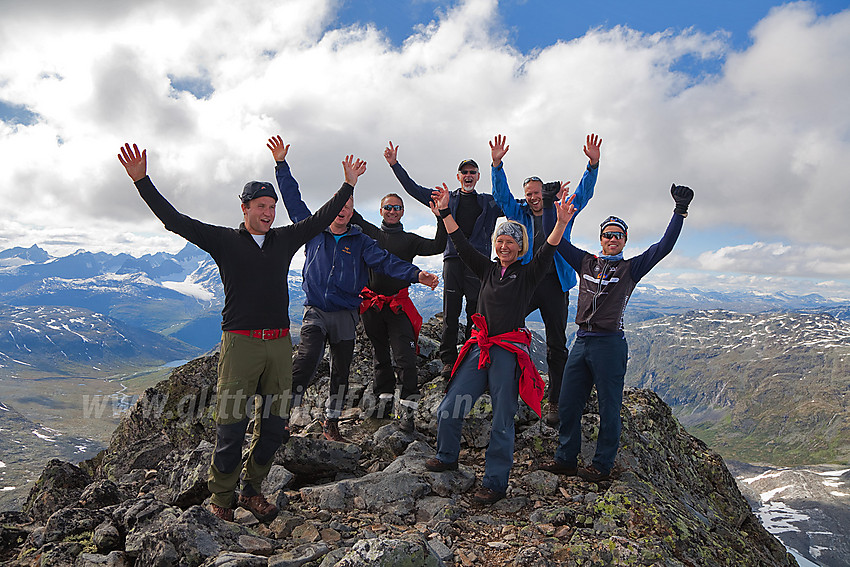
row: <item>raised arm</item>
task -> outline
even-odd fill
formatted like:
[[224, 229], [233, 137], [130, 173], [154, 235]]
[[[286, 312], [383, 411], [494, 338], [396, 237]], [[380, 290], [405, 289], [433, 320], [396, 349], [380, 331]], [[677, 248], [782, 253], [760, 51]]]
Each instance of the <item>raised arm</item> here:
[[267, 146], [271, 152], [276, 162], [275, 174], [283, 203], [292, 222], [297, 222], [309, 217], [311, 213], [300, 193], [298, 184], [292, 175], [288, 164], [285, 160], [291, 145], [283, 143], [282, 138], [278, 135], [268, 139]]
[[284, 227], [279, 230], [288, 230], [299, 246], [317, 235], [327, 228], [351, 197], [357, 180], [366, 171], [366, 162], [349, 155], [344, 158], [343, 165], [345, 180], [340, 189], [335, 195], [312, 215], [292, 225]]
[[631, 260], [630, 265], [632, 278], [636, 282], [640, 281], [652, 268], [671, 252], [677, 240], [683, 226], [684, 219], [687, 215], [688, 206], [693, 198], [694, 192], [688, 187], [672, 184], [671, 193], [675, 203], [674, 213], [661, 240], [651, 246], [643, 253]]
[[479, 278], [483, 278], [491, 264], [490, 259], [472, 246], [459, 228], [448, 207], [449, 203], [449, 190], [445, 183], [440, 187], [436, 188], [433, 199], [429, 206], [436, 217], [442, 218], [446, 229], [454, 244], [460, 258]]
[[523, 213], [522, 207], [510, 192], [503, 166], [502, 159], [510, 147], [505, 145], [506, 138], [502, 136], [495, 136], [494, 142], [490, 142], [492, 162], [491, 172], [492, 194], [496, 202], [500, 207], [508, 219], [520, 221]]
[[430, 205], [432, 189], [421, 186], [413, 181], [398, 161], [397, 158], [399, 146], [394, 146], [391, 141], [384, 151], [384, 156], [396, 177], [406, 192], [418, 201], [427, 206]]
[[600, 163], [602, 139], [595, 134], [589, 134], [586, 139], [586, 143], [583, 150], [589, 161], [580, 181], [574, 193], [576, 196], [573, 203], [577, 213], [581, 211], [592, 197], [594, 193], [595, 184], [597, 180], [599, 163]]
[[[573, 195], [569, 199], [565, 200], [561, 199], [554, 207], [544, 207], [543, 214], [543, 228], [544, 232], [549, 232], [547, 239], [547, 243], [555, 245], [552, 241], [553, 236], [557, 234], [557, 225], [562, 219], [566, 221], [565, 228], [561, 230], [562, 235], [568, 225], [570, 228], [576, 212], [573, 202]], [[580, 272], [581, 262], [586, 252], [576, 247], [566, 238], [561, 237], [557, 244], [557, 251], [576, 272]]]
[[363, 233], [373, 239], [377, 239], [381, 229], [368, 221], [355, 209], [349, 222], [360, 226]]
[[146, 150], [139, 151], [137, 145], [127, 143], [121, 148], [118, 158], [125, 170], [133, 181], [141, 197], [158, 219], [162, 222], [166, 229], [181, 236], [214, 256], [217, 249], [217, 236], [225, 229], [204, 223], [179, 212], [160, 194], [146, 173]]

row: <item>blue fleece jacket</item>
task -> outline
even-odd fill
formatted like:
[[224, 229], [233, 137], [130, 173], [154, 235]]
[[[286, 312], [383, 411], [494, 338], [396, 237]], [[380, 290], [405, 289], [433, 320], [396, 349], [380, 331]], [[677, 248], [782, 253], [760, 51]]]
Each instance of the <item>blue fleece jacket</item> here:
[[[306, 295], [305, 305], [316, 307], [327, 312], [357, 309], [361, 302], [360, 293], [368, 281], [369, 268], [395, 278], [413, 283], [418, 282], [420, 270], [414, 265], [404, 261], [379, 247], [376, 241], [364, 234], [358, 226], [350, 225], [348, 231], [337, 240], [327, 228], [320, 234], [307, 242], [305, 246], [306, 259], [302, 273], [302, 287]], [[277, 162], [276, 176], [283, 202], [292, 221], [296, 222], [311, 215], [302, 199], [297, 182], [292, 175], [287, 162]]]
[[[529, 237], [529, 250], [521, 259], [522, 264], [527, 264], [531, 261], [533, 254], [534, 216], [527, 201], [515, 199], [509, 189], [502, 162], [498, 167], [491, 167], [492, 187], [493, 197], [508, 219], [522, 223], [525, 227]], [[569, 243], [571, 231], [575, 217], [586, 205], [593, 195], [598, 173], [598, 165], [592, 168], [588, 165], [576, 190], [573, 204], [576, 208], [576, 213], [566, 227], [563, 238]], [[564, 292], [568, 291], [577, 284], [576, 273], [559, 253], [555, 258], [555, 267]]]

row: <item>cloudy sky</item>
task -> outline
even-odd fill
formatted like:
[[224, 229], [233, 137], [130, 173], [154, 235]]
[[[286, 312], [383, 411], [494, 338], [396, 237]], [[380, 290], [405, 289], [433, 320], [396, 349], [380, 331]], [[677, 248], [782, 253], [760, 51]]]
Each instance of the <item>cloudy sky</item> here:
[[[657, 285], [764, 289], [850, 298], [850, 248], [845, 234], [850, 207], [850, 9], [847, 2], [671, 1], [474, 0], [447, 2], [426, 0], [136, 1], [21, 2], [0, 0], [0, 230], [0, 248], [37, 244], [57, 256], [80, 249], [138, 254], [182, 248], [183, 241], [165, 231], [143, 204], [115, 156], [124, 140], [148, 149], [149, 173], [161, 192], [182, 212], [214, 224], [235, 225], [241, 220], [237, 196], [246, 180], [273, 179], [273, 160], [264, 143], [279, 132], [291, 146], [289, 160], [309, 206], [318, 207], [341, 184], [343, 155], [352, 152], [369, 163], [357, 187], [357, 208], [376, 222], [379, 196], [400, 188], [381, 154], [389, 139], [400, 146], [399, 160], [420, 185], [456, 184], [457, 163], [470, 156], [485, 168], [478, 189], [489, 192], [489, 139], [504, 133], [511, 147], [504, 166], [516, 195], [528, 175], [578, 182], [585, 163], [581, 145], [590, 131], [603, 137], [602, 162], [595, 197], [576, 221], [574, 243], [593, 251], [598, 245], [598, 222], [613, 213], [630, 222], [629, 254], [639, 252], [661, 235], [672, 210], [670, 183], [690, 185], [697, 194], [676, 251], [646, 280]], [[426, 232], [433, 222], [429, 211], [409, 200], [404, 225]], [[289, 222], [282, 207], [276, 223]]]

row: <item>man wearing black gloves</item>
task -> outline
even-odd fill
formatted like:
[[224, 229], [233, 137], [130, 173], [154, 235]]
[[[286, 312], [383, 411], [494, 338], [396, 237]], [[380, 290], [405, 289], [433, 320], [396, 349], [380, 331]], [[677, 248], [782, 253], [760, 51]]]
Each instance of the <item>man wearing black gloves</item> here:
[[[399, 429], [408, 432], [414, 431], [414, 414], [418, 406], [419, 393], [417, 361], [417, 344], [422, 318], [408, 295], [409, 282], [392, 277], [370, 268], [368, 283], [361, 293], [360, 314], [364, 329], [373, 346], [374, 381], [373, 385], [374, 405], [365, 409], [371, 416], [379, 419], [387, 417], [392, 412], [397, 368], [401, 382], [400, 398], [394, 412]], [[412, 262], [415, 256], [427, 256], [441, 253], [445, 250], [448, 236], [442, 219], [438, 219], [435, 239], [428, 239], [404, 230], [401, 221], [404, 211], [404, 203], [399, 195], [391, 193], [381, 199], [380, 214], [383, 220], [380, 227], [370, 224], [355, 210], [350, 223], [360, 226], [364, 234], [374, 239], [380, 247], [407, 262]]]
[[[628, 354], [623, 328], [623, 314], [628, 300], [637, 283], [662, 259], [671, 251], [680, 233], [693, 193], [690, 188], [673, 184], [670, 191], [675, 202], [674, 214], [662, 239], [643, 253], [625, 261], [622, 252], [627, 240], [628, 226], [623, 220], [610, 215], [601, 225], [601, 253], [597, 256], [579, 249], [563, 238], [559, 244], [558, 251], [576, 271], [579, 277], [578, 303], [576, 321], [578, 327], [575, 343], [568, 356], [559, 403], [560, 420], [558, 449], [553, 460], [540, 468], [559, 474], [576, 475], [593, 482], [608, 480], [617, 453], [621, 428], [620, 412]], [[581, 419], [584, 407], [594, 385], [597, 389], [600, 423], [595, 455], [591, 465], [578, 470], [577, 461], [582, 439]], [[544, 215], [544, 226], [554, 227], [554, 213], [547, 211]]]
[[[136, 145], [125, 144], [118, 157], [145, 202], [168, 230], [176, 233], [210, 254], [219, 268], [225, 294], [225, 303], [222, 313], [222, 340], [218, 371], [216, 403], [216, 442], [209, 473], [208, 487], [211, 493], [211, 513], [224, 520], [233, 521], [237, 499], [233, 497], [242, 474], [242, 485], [237, 504], [250, 511], [260, 522], [270, 522], [279, 510], [261, 494], [260, 488], [271, 467], [274, 454], [285, 439], [284, 425], [292, 376], [292, 346], [289, 330], [287, 276], [291, 260], [296, 251], [330, 224], [353, 194], [353, 187], [365, 169], [365, 163], [350, 156], [343, 161], [345, 181], [339, 191], [313, 215], [291, 225], [272, 229], [277, 196], [271, 183], [254, 181], [247, 183], [240, 197], [244, 222], [236, 229], [206, 224], [179, 213], [157, 190], [146, 173], [146, 150], [140, 153]], [[249, 419], [247, 401], [256, 394], [261, 398], [254, 406], [254, 424], [250, 448], [243, 465], [242, 448]]]

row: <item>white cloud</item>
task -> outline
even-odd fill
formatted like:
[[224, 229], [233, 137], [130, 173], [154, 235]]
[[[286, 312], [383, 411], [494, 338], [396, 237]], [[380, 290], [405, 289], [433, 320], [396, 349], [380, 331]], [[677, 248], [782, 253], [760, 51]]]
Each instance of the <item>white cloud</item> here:
[[[0, 224], [0, 246], [55, 242], [71, 247], [142, 252], [179, 249], [181, 241], [165, 232], [139, 199], [114, 155], [126, 139], [148, 148], [149, 170], [156, 185], [181, 211], [209, 222], [234, 226], [240, 219], [236, 195], [248, 179], [272, 179], [273, 164], [264, 141], [278, 132], [292, 145], [289, 160], [309, 206], [318, 207], [342, 182], [340, 160], [353, 152], [370, 163], [356, 191], [369, 219], [380, 195], [401, 189], [381, 156], [389, 139], [400, 145], [399, 159], [415, 180], [426, 186], [453, 182], [457, 163], [467, 156], [488, 164], [488, 142], [496, 132], [507, 135], [512, 148], [505, 160], [509, 180], [517, 195], [521, 179], [530, 174], [578, 182], [585, 162], [581, 147], [588, 131], [604, 138], [602, 163], [595, 197], [575, 226], [577, 238], [594, 236], [596, 221], [612, 213], [628, 218], [633, 234], [658, 234], [673, 208], [667, 189], [672, 181], [690, 185], [697, 191], [687, 224], [702, 232], [742, 226], [770, 245], [720, 248], [707, 241], [700, 257], [673, 256], [665, 261], [708, 270], [733, 269], [748, 273], [790, 275], [792, 270], [811, 270], [835, 280], [850, 279], [850, 261], [824, 238], [823, 227], [843, 226], [850, 199], [844, 185], [850, 174], [850, 10], [820, 19], [810, 3], [795, 3], [776, 8], [752, 30], [753, 45], [744, 52], [732, 52], [725, 33], [644, 34], [624, 27], [594, 30], [578, 39], [556, 43], [529, 56], [507, 45], [494, 0], [468, 0], [458, 4], [396, 48], [372, 26], [329, 29], [338, 1], [290, 0], [273, 4], [250, 1], [102, 3], [90, 1], [78, 3], [5, 3], [0, 28], [0, 101], [24, 106], [39, 117], [33, 125], [0, 124], [0, 205], [6, 213]], [[684, 56], [726, 59], [719, 75], [696, 78], [674, 70]], [[204, 99], [172, 88], [172, 80], [205, 82], [211, 90]], [[404, 222], [411, 227], [432, 223], [428, 209], [410, 206]], [[485, 167], [479, 189], [490, 190]]]

